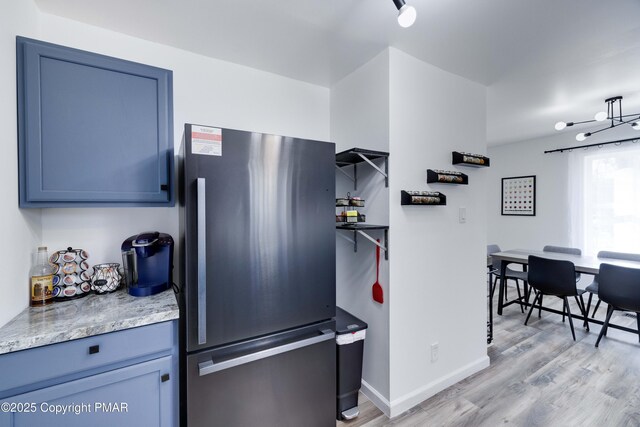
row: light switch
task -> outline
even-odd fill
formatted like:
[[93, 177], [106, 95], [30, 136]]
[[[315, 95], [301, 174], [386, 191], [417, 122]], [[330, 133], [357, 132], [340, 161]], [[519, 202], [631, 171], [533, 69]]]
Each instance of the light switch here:
[[466, 223], [467, 214], [466, 209], [465, 207], [460, 207], [459, 210], [459, 223]]

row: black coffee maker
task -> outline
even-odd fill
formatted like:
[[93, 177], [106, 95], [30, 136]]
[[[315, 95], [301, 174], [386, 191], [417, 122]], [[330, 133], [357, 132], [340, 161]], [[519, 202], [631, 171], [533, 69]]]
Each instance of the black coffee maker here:
[[130, 295], [137, 296], [148, 296], [164, 291], [172, 286], [173, 264], [173, 254], [174, 242], [172, 237], [168, 234], [155, 231], [142, 233], [130, 237], [123, 242], [121, 247], [126, 284]]

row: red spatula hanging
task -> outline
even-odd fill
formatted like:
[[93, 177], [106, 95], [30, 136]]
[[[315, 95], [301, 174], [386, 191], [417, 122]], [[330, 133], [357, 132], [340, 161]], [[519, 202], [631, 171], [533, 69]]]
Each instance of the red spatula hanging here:
[[376, 245], [376, 281], [372, 287], [372, 294], [373, 300], [381, 304], [384, 302], [383, 289], [379, 282], [379, 274], [380, 252], [380, 241], [381, 240], [377, 239], [378, 245]]

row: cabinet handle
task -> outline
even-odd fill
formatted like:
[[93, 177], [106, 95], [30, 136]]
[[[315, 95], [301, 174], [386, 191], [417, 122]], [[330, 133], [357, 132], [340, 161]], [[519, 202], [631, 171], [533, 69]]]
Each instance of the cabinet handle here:
[[165, 382], [169, 381], [170, 377], [170, 375], [168, 374], [163, 374], [161, 377], [161, 382]]
[[100, 350], [99, 345], [89, 346], [89, 355], [99, 353]]
[[161, 191], [168, 191], [169, 188], [167, 184], [162, 184], [160, 187]]

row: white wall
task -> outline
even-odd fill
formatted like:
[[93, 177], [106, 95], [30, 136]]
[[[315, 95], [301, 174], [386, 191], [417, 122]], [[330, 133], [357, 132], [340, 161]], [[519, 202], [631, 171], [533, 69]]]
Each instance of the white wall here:
[[2, 192], [3, 202], [0, 208], [0, 234], [4, 243], [0, 246], [0, 258], [4, 260], [5, 266], [0, 286], [2, 297], [0, 301], [0, 326], [4, 324], [28, 305], [28, 272], [31, 261], [31, 255], [42, 241], [42, 236], [39, 210], [25, 211], [18, 209], [17, 135], [15, 39], [16, 34], [23, 32], [33, 32], [37, 25], [37, 12], [34, 4], [30, 1], [15, 1], [3, 2], [0, 18], [0, 56], [2, 60], [0, 69], [0, 126], [2, 133], [1, 140], [3, 155], [0, 159], [0, 179], [3, 188]]
[[[333, 87], [331, 93], [331, 135], [340, 150], [356, 146], [390, 152], [389, 188], [381, 192], [382, 178], [371, 174], [358, 194], [367, 198], [367, 222], [389, 221], [390, 246], [389, 261], [382, 263], [382, 280], [386, 302], [381, 306], [371, 301], [371, 285], [373, 278], [373, 247], [367, 242], [361, 243], [358, 254], [352, 254], [353, 247], [341, 239], [337, 241], [338, 303], [369, 323], [365, 352], [363, 391], [392, 418], [443, 389], [487, 366], [489, 362], [486, 352], [486, 273], [485, 268], [487, 171], [483, 169], [459, 168], [470, 176], [470, 186], [426, 185], [426, 168], [451, 169], [451, 150], [486, 153], [486, 88], [420, 61], [391, 47]], [[414, 190], [427, 189], [443, 191], [449, 198], [446, 207], [401, 207], [399, 194], [401, 189]], [[351, 188], [351, 182], [338, 173], [338, 195]], [[430, 363], [430, 344], [439, 343], [439, 361]], [[458, 207], [467, 208], [467, 223], [458, 224]]]
[[[489, 147], [488, 152], [491, 162], [489, 170], [487, 187], [488, 203], [487, 209], [488, 235], [488, 243], [496, 243], [504, 250], [520, 248], [525, 249], [541, 249], [546, 245], [571, 246], [570, 223], [570, 198], [568, 186], [569, 179], [568, 170], [570, 152], [544, 154], [544, 151], [581, 145], [637, 137], [637, 131], [625, 126], [592, 137], [582, 143], [576, 142], [575, 135], [584, 129], [569, 129], [549, 137], [508, 144]], [[501, 179], [505, 177], [520, 176], [536, 175], [536, 216], [530, 217], [501, 216]]]
[[[364, 392], [380, 406], [388, 406], [389, 392], [389, 286], [388, 263], [384, 259], [384, 251], [381, 255], [380, 279], [387, 301], [381, 305], [373, 301], [371, 288], [375, 280], [375, 245], [358, 235], [358, 252], [354, 253], [353, 245], [339, 236], [354, 237], [351, 232], [337, 231], [337, 304], [346, 310], [368, 323], [363, 365]], [[389, 151], [389, 60], [388, 49], [380, 54], [331, 88], [331, 140], [335, 142], [338, 152], [357, 147], [380, 151]], [[354, 191], [353, 182], [336, 170], [336, 197], [345, 197], [347, 192], [365, 199], [365, 207], [358, 210], [367, 215], [367, 224], [389, 224], [389, 191], [384, 185], [384, 178], [363, 162], [358, 167], [358, 191]], [[370, 235], [383, 241], [383, 232], [373, 230]], [[353, 168], [348, 167], [344, 170], [353, 176]]]
[[[487, 170], [451, 166], [451, 151], [456, 150], [484, 154], [486, 150], [486, 88], [423, 62], [395, 49], [390, 49], [390, 230], [391, 249], [390, 276], [390, 330], [391, 414], [396, 415], [454, 383], [487, 366], [489, 362], [486, 352], [486, 272], [485, 267]], [[447, 206], [400, 206], [400, 193], [402, 189], [442, 191], [447, 197]], [[469, 186], [426, 184], [426, 168], [460, 170], [469, 175]], [[439, 343], [439, 360], [431, 364], [430, 344]], [[458, 223], [458, 207], [467, 207], [467, 220], [465, 224]]]
[[[26, 306], [26, 282], [28, 266], [28, 253], [40, 240], [38, 224], [33, 233], [24, 216], [36, 218], [35, 223], [39, 224], [40, 210], [17, 210], [16, 155], [15, 116], [15, 35], [21, 35], [173, 70], [174, 96], [174, 145], [178, 153], [184, 124], [188, 122], [323, 140], [329, 140], [329, 89], [199, 55], [39, 12], [30, 0], [11, 0], [15, 7], [3, 10], [2, 19], [11, 25], [2, 27], [2, 55], [6, 59], [0, 68], [4, 96], [2, 102], [3, 113], [0, 117], [7, 135], [8, 154], [3, 158], [0, 170], [7, 184], [8, 200], [1, 213], [8, 218], [0, 227], [7, 227], [6, 235], [18, 244], [17, 248], [6, 247], [6, 259], [16, 260], [17, 267], [0, 284], [3, 295], [10, 295], [9, 314], [4, 310], [0, 311], [0, 326]], [[120, 243], [134, 233], [152, 229], [168, 232], [177, 237], [177, 208], [133, 208], [65, 209], [42, 209], [42, 241], [54, 250], [70, 246], [81, 247], [89, 251], [91, 263], [120, 260]], [[14, 297], [16, 283], [24, 283], [24, 296]], [[28, 12], [27, 18], [21, 21], [21, 16]], [[6, 296], [0, 304], [5, 305]]]
[[[567, 154], [544, 154], [544, 151], [567, 146], [567, 138], [573, 137], [566, 134], [559, 134], [552, 137], [490, 147], [488, 153], [492, 164], [488, 171], [487, 191], [488, 201], [488, 213], [487, 217], [488, 229], [488, 243], [497, 244], [504, 250], [520, 248], [525, 249], [541, 249], [545, 245], [569, 246], [570, 242], [568, 222], [569, 218], [568, 213], [569, 203], [567, 183]], [[521, 176], [536, 175], [536, 216], [501, 216], [501, 179], [507, 177]]]

